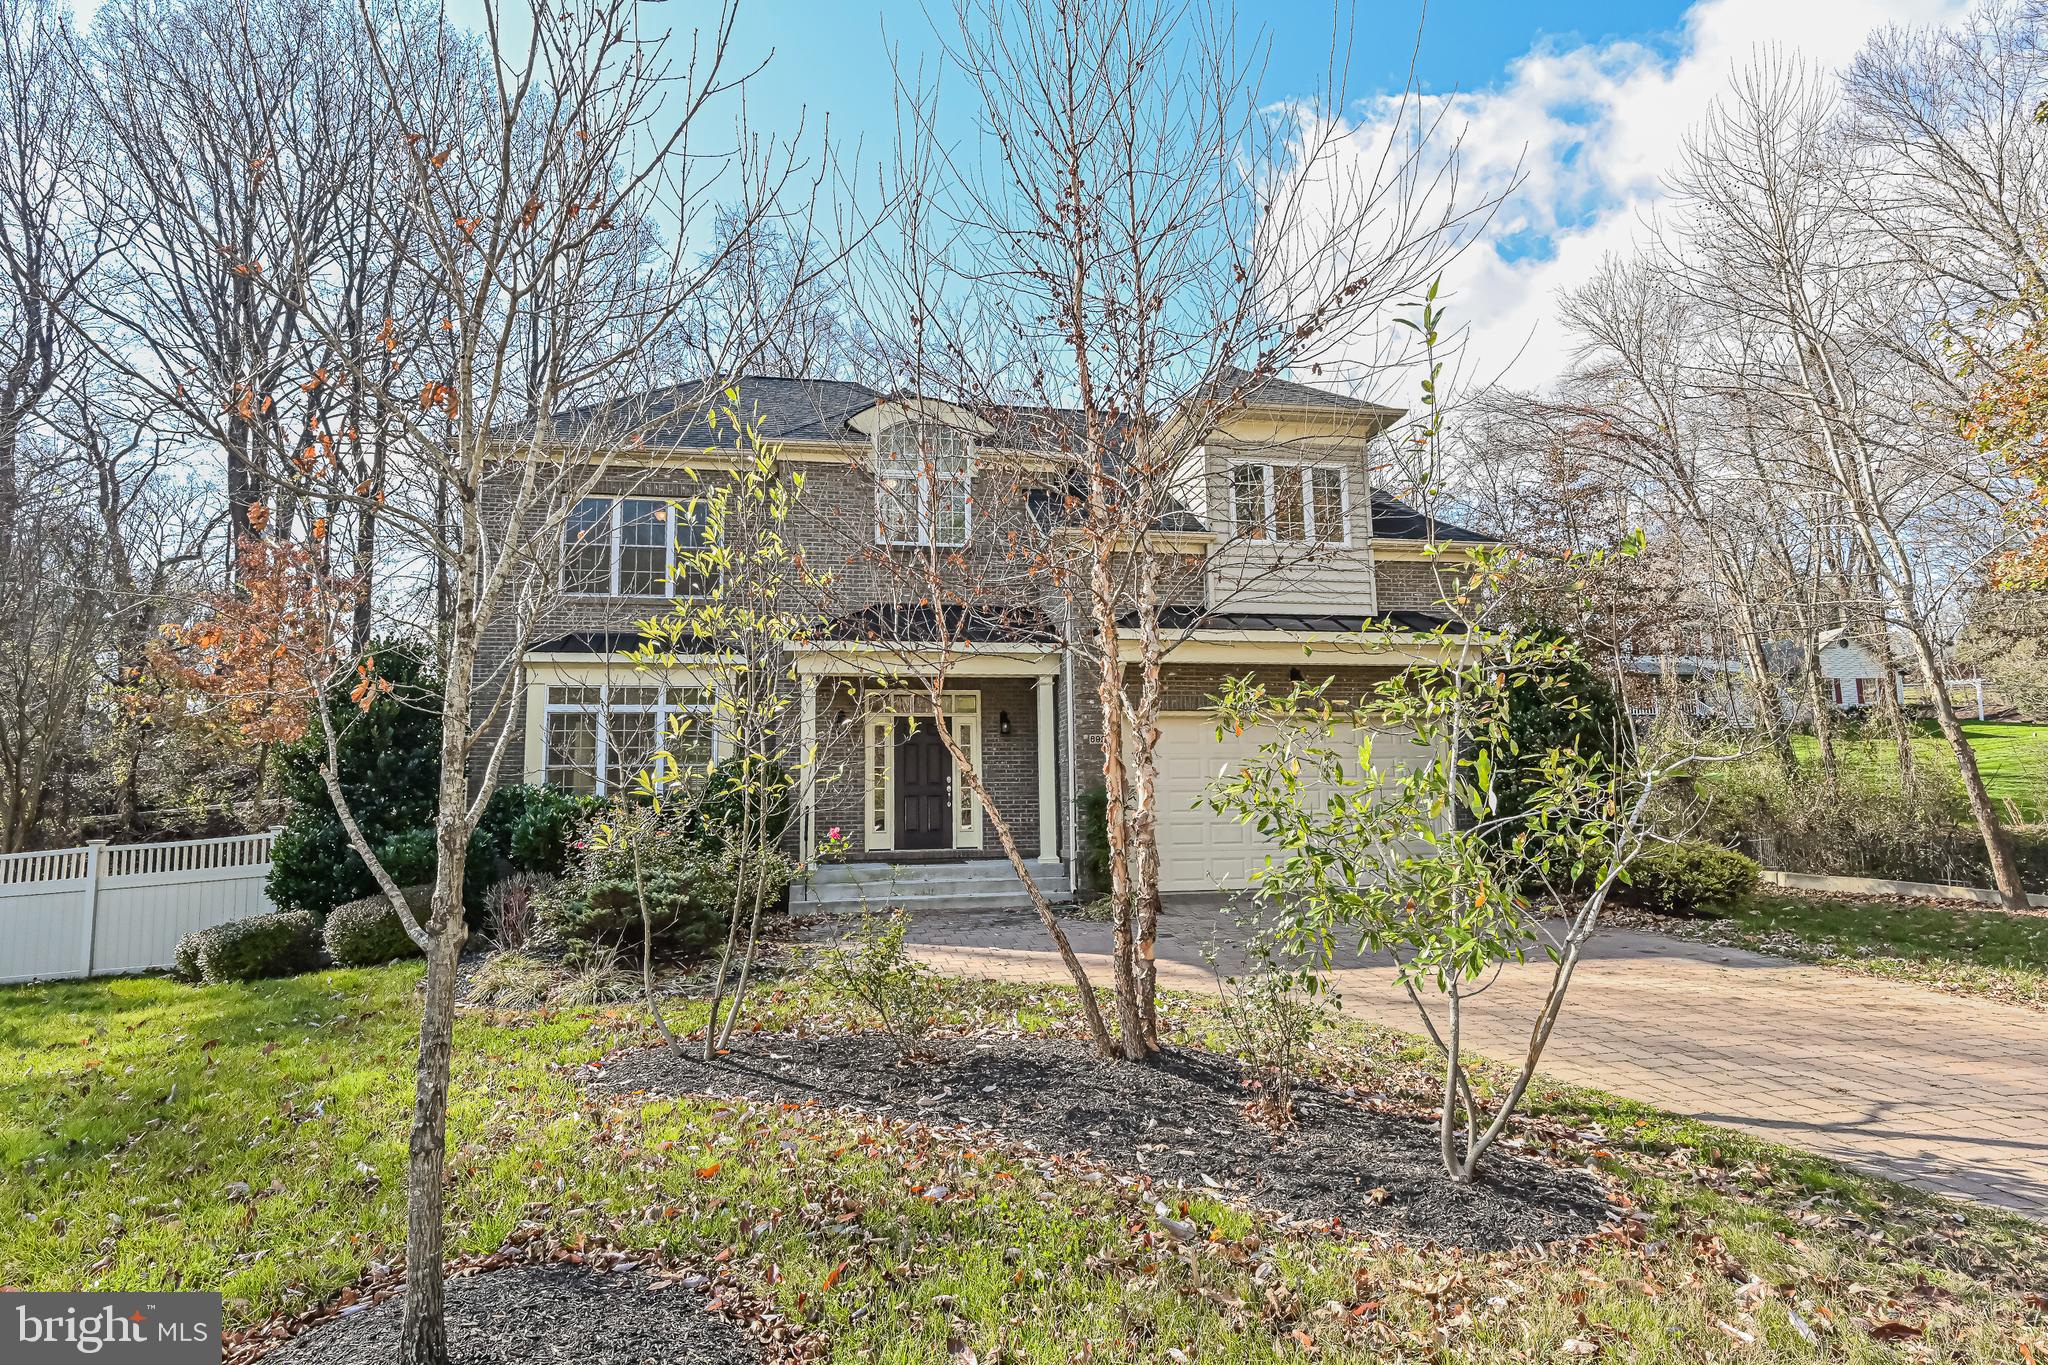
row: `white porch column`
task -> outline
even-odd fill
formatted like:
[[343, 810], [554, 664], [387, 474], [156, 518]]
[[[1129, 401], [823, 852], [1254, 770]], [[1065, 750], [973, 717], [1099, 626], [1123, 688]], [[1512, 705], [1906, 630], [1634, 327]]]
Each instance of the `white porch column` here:
[[817, 760], [817, 678], [801, 675], [798, 679], [801, 689], [799, 703], [799, 779], [802, 783], [799, 829], [799, 860], [807, 865], [816, 853], [815, 807], [815, 782], [813, 778]]
[[1055, 676], [1041, 675], [1034, 679], [1037, 719], [1038, 802], [1041, 849], [1038, 862], [1058, 864], [1060, 857], [1054, 692]]

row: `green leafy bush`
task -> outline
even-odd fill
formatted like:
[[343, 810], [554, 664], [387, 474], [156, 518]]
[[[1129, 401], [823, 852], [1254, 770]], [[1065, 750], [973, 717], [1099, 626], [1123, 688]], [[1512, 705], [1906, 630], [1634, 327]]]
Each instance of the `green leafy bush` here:
[[[1628, 729], [1611, 685], [1581, 655], [1567, 649], [1554, 660], [1535, 660], [1516, 670], [1507, 693], [1507, 743], [1503, 747], [1513, 761], [1498, 775], [1500, 812], [1510, 814], [1522, 811], [1544, 787], [1543, 759], [1552, 751], [1569, 750], [1588, 757], [1597, 755], [1611, 763]], [[1549, 637], [1563, 641], [1562, 633], [1546, 632]]]
[[[431, 836], [439, 775], [440, 684], [424, 660], [406, 647], [389, 645], [372, 650], [376, 674], [391, 687], [377, 692], [366, 711], [350, 698], [355, 679], [344, 677], [327, 700], [338, 729], [339, 782], [363, 834], [401, 886], [432, 880], [434, 852]], [[283, 787], [294, 808], [274, 846], [268, 889], [272, 902], [284, 910], [304, 910], [317, 915], [376, 891], [376, 881], [352, 847], [319, 772], [327, 751], [317, 723], [298, 741], [280, 748], [277, 755]]]
[[1079, 864], [1083, 887], [1100, 892], [1108, 890], [1111, 881], [1110, 852], [1107, 828], [1107, 793], [1104, 784], [1097, 783], [1080, 792], [1078, 800], [1079, 844]]
[[1659, 913], [1691, 915], [1740, 899], [1755, 889], [1760, 869], [1757, 863], [1743, 854], [1703, 840], [1651, 845], [1627, 868], [1626, 883], [1617, 887], [1615, 894], [1625, 901]]
[[717, 845], [724, 843], [723, 831], [739, 824], [749, 804], [748, 789], [752, 789], [752, 802], [766, 802], [766, 843], [779, 843], [792, 817], [791, 778], [780, 766], [771, 762], [730, 760], [713, 768], [707, 776], [686, 829], [702, 844]]
[[[672, 955], [689, 955], [705, 951], [724, 938], [733, 885], [732, 875], [717, 850], [707, 849], [684, 832], [688, 815], [668, 811], [647, 822], [638, 840], [641, 850], [639, 877], [644, 887], [657, 950]], [[631, 842], [597, 837], [602, 818], [591, 819], [574, 842], [575, 862], [566, 876], [541, 901], [542, 927], [559, 935], [573, 956], [638, 943], [642, 930]]]
[[601, 798], [577, 794], [560, 787], [540, 785], [506, 786], [493, 793], [479, 824], [490, 840], [494, 858], [516, 872], [561, 877], [573, 861], [573, 843], [579, 827], [604, 805]]
[[190, 934], [179, 944], [174, 957], [182, 969], [189, 962], [192, 976], [210, 985], [297, 974], [319, 966], [319, 945], [312, 915], [299, 911], [268, 914], [222, 924]]
[[[376, 965], [406, 957], [421, 956], [421, 950], [406, 931], [389, 899], [380, 892], [336, 907], [326, 916], [321, 933], [327, 952], [337, 964], [350, 967]], [[430, 912], [432, 886], [418, 885], [405, 888], [403, 892], [407, 905], [422, 925]]]
[[847, 945], [829, 947], [819, 955], [817, 971], [823, 983], [852, 997], [873, 1013], [881, 1029], [891, 1037], [905, 1061], [914, 1059], [938, 1018], [944, 995], [940, 983], [927, 966], [905, 952], [905, 937], [910, 918], [900, 909], [886, 916], [864, 911]]

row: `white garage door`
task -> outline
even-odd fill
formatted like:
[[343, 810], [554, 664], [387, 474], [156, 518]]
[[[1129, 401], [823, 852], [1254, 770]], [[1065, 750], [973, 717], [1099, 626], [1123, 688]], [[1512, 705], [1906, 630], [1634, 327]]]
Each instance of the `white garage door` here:
[[[1214, 719], [1204, 715], [1176, 715], [1163, 717], [1158, 755], [1158, 793], [1162, 892], [1209, 891], [1242, 884], [1276, 847], [1249, 825], [1195, 804], [1212, 780], [1255, 756], [1270, 734], [1254, 730], [1217, 739]], [[1381, 732], [1372, 741], [1375, 764], [1385, 768], [1422, 753], [1417, 743]]]

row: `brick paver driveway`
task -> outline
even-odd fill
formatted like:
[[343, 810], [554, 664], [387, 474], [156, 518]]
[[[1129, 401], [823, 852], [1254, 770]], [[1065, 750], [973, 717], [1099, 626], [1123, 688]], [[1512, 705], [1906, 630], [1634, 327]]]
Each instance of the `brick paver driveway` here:
[[[1595, 1086], [1862, 1166], [1927, 1188], [2048, 1218], [2048, 1017], [2016, 1007], [1953, 998], [1925, 988], [1842, 974], [1742, 951], [1623, 930], [1602, 933], [1581, 966], [1542, 1069], [1555, 1079]], [[918, 956], [951, 974], [1036, 982], [1067, 980], [1037, 921], [1029, 912], [922, 912], [909, 935]], [[1466, 1028], [1474, 1050], [1504, 1059], [1519, 1056], [1550, 968], [1545, 963], [1509, 971], [1470, 1007]], [[1170, 906], [1163, 921], [1158, 963], [1163, 987], [1213, 990], [1201, 946], [1228, 923], [1199, 902]], [[1381, 963], [1364, 962], [1339, 973], [1347, 1012], [1415, 1032], [1413, 1009]], [[1106, 980], [1107, 926], [1070, 920], [1072, 937], [1100, 981]]]

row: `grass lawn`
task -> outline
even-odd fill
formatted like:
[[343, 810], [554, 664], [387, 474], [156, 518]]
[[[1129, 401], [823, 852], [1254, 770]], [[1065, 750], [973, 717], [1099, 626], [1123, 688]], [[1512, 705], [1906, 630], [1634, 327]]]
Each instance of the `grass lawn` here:
[[[2013, 802], [2027, 822], [2048, 821], [2048, 725], [1985, 721], [1964, 721], [1963, 727], [1973, 746], [1986, 787], [1995, 802]], [[1874, 722], [1862, 738], [1837, 742], [1837, 752], [1843, 762], [1881, 765], [1889, 771], [1896, 762], [1892, 740]], [[1947, 741], [1931, 723], [1919, 727], [1914, 743], [1916, 762], [1952, 776], [1957, 769]], [[1811, 735], [1793, 735], [1794, 751], [1804, 765], [1817, 764], [1817, 742]]]
[[1740, 905], [1719, 909], [1720, 918], [1706, 921], [1657, 916], [1655, 928], [1678, 936], [1736, 946], [1863, 973], [1917, 982], [1957, 993], [1978, 995], [2048, 1009], [2048, 915], [2013, 914], [1990, 909], [1969, 909], [1805, 896], [1756, 894]]
[[[1026, 1361], [1111, 1360], [1940, 1360], [2048, 1362], [2048, 1254], [2037, 1226], [1978, 1210], [1960, 1210], [1826, 1163], [1595, 1093], [1540, 1087], [1525, 1138], [1610, 1173], [1645, 1222], [1643, 1234], [1540, 1255], [1441, 1255], [1322, 1232], [1282, 1230], [1218, 1200], [1163, 1194], [1203, 1235], [1184, 1247], [1161, 1235], [1154, 1193], [1002, 1147], [976, 1149], [923, 1129], [788, 1106], [592, 1095], [571, 1082], [574, 1068], [651, 1033], [630, 1008], [463, 1015], [450, 1136], [452, 1253], [480, 1253], [523, 1239], [656, 1251], [717, 1273], [824, 1342], [829, 1359]], [[401, 965], [224, 988], [130, 979], [0, 990], [0, 1282], [20, 1289], [219, 1288], [238, 1329], [328, 1300], [402, 1253], [402, 1166], [419, 968]], [[1429, 1083], [1411, 1039], [1345, 1024], [1320, 1049], [1326, 1068], [1401, 1101]], [[1069, 1028], [1063, 994], [961, 982], [951, 993], [950, 1019], [984, 1027]], [[842, 1002], [793, 977], [762, 1003], [765, 1022], [827, 1028], [847, 1017]], [[1175, 998], [1167, 1010], [1184, 1037], [1211, 1026], [1205, 1005]], [[1255, 1277], [1243, 1251], [1256, 1236], [1275, 1249], [1277, 1271]]]

